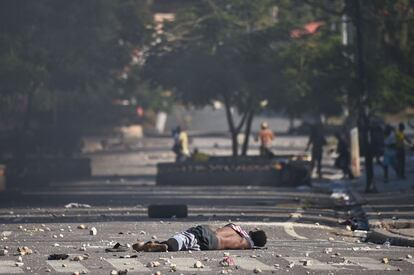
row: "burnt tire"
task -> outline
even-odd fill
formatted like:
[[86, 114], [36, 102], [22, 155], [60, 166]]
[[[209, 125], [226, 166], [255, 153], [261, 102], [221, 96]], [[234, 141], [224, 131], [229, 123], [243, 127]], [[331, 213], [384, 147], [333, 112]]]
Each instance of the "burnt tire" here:
[[179, 218], [183, 218], [188, 216], [188, 210], [187, 205], [175, 204], [169, 205], [149, 205], [148, 208], [148, 217], [151, 218], [170, 218], [174, 217]]

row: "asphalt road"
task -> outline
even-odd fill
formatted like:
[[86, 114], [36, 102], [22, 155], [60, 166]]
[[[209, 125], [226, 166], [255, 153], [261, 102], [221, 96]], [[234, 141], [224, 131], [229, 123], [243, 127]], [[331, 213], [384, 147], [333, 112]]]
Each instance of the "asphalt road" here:
[[[171, 264], [176, 264], [177, 274], [251, 274], [255, 271], [267, 274], [380, 274], [414, 274], [413, 249], [364, 243], [339, 223], [349, 217], [352, 209], [338, 206], [331, 198], [329, 193], [313, 188], [287, 188], [244, 186], [220, 187], [215, 186], [195, 187], [162, 187], [154, 185], [154, 166], [157, 161], [171, 159], [169, 141], [157, 139], [154, 143], [147, 139], [137, 144], [111, 151], [92, 153], [96, 178], [86, 181], [55, 183], [46, 188], [29, 188], [17, 196], [4, 199], [0, 202], [0, 249], [7, 246], [8, 254], [0, 257], [0, 274], [26, 273], [31, 274], [71, 274], [86, 272], [90, 274], [109, 274], [113, 270], [129, 270], [128, 274], [153, 274], [157, 271], [166, 274], [171, 272]], [[268, 238], [266, 249], [242, 251], [203, 251], [164, 253], [135, 253], [131, 251], [120, 253], [104, 253], [105, 248], [112, 247], [115, 243], [132, 244], [138, 240], [165, 239], [177, 232], [198, 224], [221, 226], [231, 221], [239, 224], [247, 229], [260, 228], [267, 232]], [[188, 204], [190, 216], [180, 219], [148, 219], [147, 206], [154, 203], [173, 203]], [[279, 146], [284, 150], [303, 151], [303, 139], [286, 139], [286, 144]], [[26, 246], [33, 250], [33, 254], [22, 256], [23, 266], [17, 266], [17, 247]], [[196, 141], [206, 149], [211, 148], [219, 153], [223, 146], [209, 139]], [[219, 263], [226, 252], [235, 259], [236, 266], [222, 267]], [[68, 253], [71, 259], [60, 261], [48, 261], [47, 256], [54, 253]], [[64, 208], [70, 202], [89, 204], [88, 208]], [[86, 253], [89, 258], [79, 262], [69, 260]], [[88, 233], [91, 227], [97, 228], [97, 235], [93, 236]], [[146, 267], [153, 260], [161, 264], [157, 267]], [[134, 163], [138, 163], [144, 172], [134, 170]], [[200, 261], [205, 267], [194, 268], [195, 261]], [[118, 171], [117, 177], [108, 177], [114, 171]], [[135, 177], [129, 177], [131, 171], [136, 171]], [[88, 229], [77, 229], [82, 223]], [[159, 149], [151, 151], [151, 144]], [[116, 167], [124, 167], [121, 174]]]

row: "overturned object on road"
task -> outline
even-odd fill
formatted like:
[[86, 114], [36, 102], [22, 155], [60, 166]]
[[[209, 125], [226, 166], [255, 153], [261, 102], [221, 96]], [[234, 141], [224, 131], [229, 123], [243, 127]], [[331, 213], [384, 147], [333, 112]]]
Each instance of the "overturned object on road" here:
[[259, 156], [241, 157], [235, 157], [217, 156], [211, 157], [206, 161], [190, 161], [170, 163], [159, 163], [157, 166], [157, 185], [218, 185], [256, 185], [279, 186], [296, 186], [310, 184], [311, 175], [310, 170], [310, 163], [307, 159], [307, 156], [295, 155], [276, 155], [271, 158], [267, 158]]

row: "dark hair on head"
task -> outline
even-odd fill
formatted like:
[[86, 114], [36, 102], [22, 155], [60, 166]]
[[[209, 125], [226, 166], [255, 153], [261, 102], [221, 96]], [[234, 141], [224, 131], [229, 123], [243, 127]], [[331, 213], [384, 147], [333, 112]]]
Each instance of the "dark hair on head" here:
[[267, 240], [267, 237], [264, 231], [262, 230], [259, 230], [255, 231], [251, 231], [249, 232], [249, 236], [250, 236], [255, 246], [262, 247], [266, 244]]
[[399, 123], [399, 129], [400, 131], [404, 131], [405, 130], [405, 126], [404, 123]]

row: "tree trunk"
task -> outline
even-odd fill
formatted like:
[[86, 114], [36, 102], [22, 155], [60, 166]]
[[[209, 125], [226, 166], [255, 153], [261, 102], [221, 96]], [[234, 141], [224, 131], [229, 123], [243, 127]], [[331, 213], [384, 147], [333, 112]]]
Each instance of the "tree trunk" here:
[[357, 64], [356, 62], [359, 88], [360, 93], [359, 102], [359, 111], [360, 121], [362, 125], [362, 142], [364, 147], [366, 178], [366, 192], [372, 191], [376, 191], [375, 181], [373, 179], [373, 161], [371, 151], [370, 135], [369, 106], [369, 100], [367, 92], [365, 86], [365, 67], [363, 55], [363, 30], [360, 6], [360, 0], [354, 0], [355, 8], [356, 45], [357, 57]]
[[254, 111], [252, 110], [248, 112], [245, 131], [244, 143], [243, 141], [242, 151], [241, 155], [246, 157], [249, 146], [249, 139], [251, 131], [251, 128], [254, 116]]
[[232, 141], [232, 154], [233, 156], [237, 156], [238, 154], [238, 146], [237, 137], [238, 133], [235, 128], [234, 123], [233, 117], [231, 111], [231, 107], [230, 102], [227, 97], [228, 96], [224, 96], [223, 95], [226, 114], [227, 121], [228, 123]]

